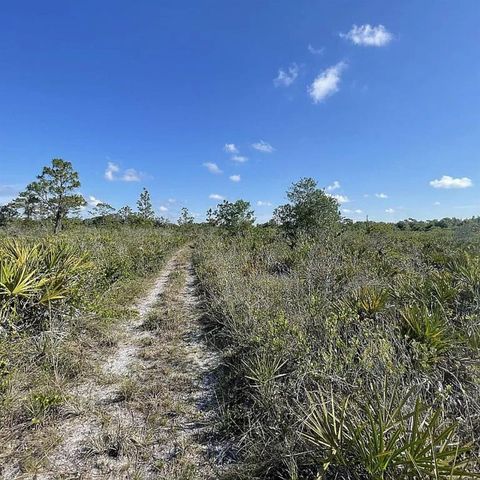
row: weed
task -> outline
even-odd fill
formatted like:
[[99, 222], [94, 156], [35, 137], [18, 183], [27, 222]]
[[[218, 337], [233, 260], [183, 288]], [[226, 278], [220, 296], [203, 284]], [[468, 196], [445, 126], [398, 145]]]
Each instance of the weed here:
[[369, 318], [375, 319], [380, 312], [384, 309], [389, 296], [388, 292], [386, 289], [376, 286], [363, 286], [354, 293], [352, 301], [351, 300], [352, 305], [359, 315], [360, 319]]
[[426, 346], [441, 356], [455, 345], [455, 337], [452, 331], [450, 330], [443, 311], [439, 307], [431, 311], [424, 305], [414, 305], [403, 308], [400, 312], [403, 322], [402, 326], [405, 333], [408, 337]]
[[25, 407], [27, 414], [32, 425], [37, 425], [43, 421], [49, 416], [57, 410], [60, 405], [64, 403], [64, 397], [58, 390], [54, 389], [45, 389], [47, 390], [31, 393], [27, 399]]

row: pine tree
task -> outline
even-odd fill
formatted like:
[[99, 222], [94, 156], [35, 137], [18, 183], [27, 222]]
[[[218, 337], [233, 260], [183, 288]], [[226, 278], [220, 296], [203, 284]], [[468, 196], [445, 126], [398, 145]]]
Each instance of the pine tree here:
[[29, 184], [26, 188], [14, 201], [15, 207], [23, 210], [23, 214], [28, 219], [35, 218], [52, 218], [54, 225], [54, 232], [57, 233], [61, 230], [63, 220], [69, 213], [74, 212], [86, 204], [85, 199], [80, 195], [73, 192], [81, 186], [78, 174], [73, 168], [72, 163], [61, 159], [52, 159], [52, 166], [45, 166], [36, 181]]
[[144, 188], [137, 202], [137, 206], [140, 217], [144, 220], [153, 220], [155, 216], [151, 200], [150, 194], [146, 188]]
[[194, 218], [186, 207], [183, 207], [181, 210], [180, 216], [177, 222], [179, 226], [180, 225], [188, 225], [193, 224], [194, 220]]
[[130, 206], [126, 205], [126, 206], [120, 208], [117, 213], [123, 223], [127, 223], [133, 216], [134, 215], [132, 210]]

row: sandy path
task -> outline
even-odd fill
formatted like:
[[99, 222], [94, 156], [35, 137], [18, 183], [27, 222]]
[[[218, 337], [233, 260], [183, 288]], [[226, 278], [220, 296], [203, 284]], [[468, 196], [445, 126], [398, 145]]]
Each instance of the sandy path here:
[[71, 392], [71, 402], [57, 425], [61, 440], [42, 463], [46, 466], [35, 477], [23, 475], [13, 467], [4, 472], [10, 478], [60, 479], [86, 479], [215, 478], [215, 463], [221, 449], [211, 440], [214, 421], [214, 371], [219, 359], [206, 344], [200, 319], [201, 314], [195, 289], [195, 280], [190, 261], [188, 249], [182, 249], [169, 260], [150, 291], [136, 306], [139, 316], [118, 326], [119, 341], [114, 353], [100, 362], [97, 379], [74, 387]]

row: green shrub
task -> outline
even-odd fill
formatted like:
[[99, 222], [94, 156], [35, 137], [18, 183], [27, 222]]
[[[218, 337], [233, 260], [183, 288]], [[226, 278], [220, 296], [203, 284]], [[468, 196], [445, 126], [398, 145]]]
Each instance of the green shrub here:
[[437, 308], [432, 311], [428, 309], [425, 305], [414, 305], [403, 308], [400, 312], [403, 322], [402, 326], [405, 334], [410, 338], [426, 346], [438, 355], [442, 355], [455, 345], [455, 337], [453, 331], [450, 329], [444, 313], [442, 309]]
[[352, 305], [359, 315], [360, 319], [367, 318], [375, 319], [380, 312], [384, 309], [389, 296], [388, 292], [385, 288], [367, 285], [363, 286], [354, 293], [352, 301]]
[[309, 408], [304, 422], [305, 428], [303, 435], [315, 449], [314, 455], [322, 473], [341, 468], [350, 470], [357, 478], [368, 478], [372, 480], [407, 478], [426, 478], [439, 479], [472, 478], [480, 476], [468, 470], [474, 461], [464, 456], [472, 450], [470, 445], [461, 445], [456, 434], [456, 425], [443, 420], [441, 410], [430, 410], [417, 398], [412, 407], [408, 406], [417, 392], [412, 390], [402, 397], [397, 398], [395, 389], [389, 394], [386, 387], [381, 396], [374, 390], [370, 392], [370, 397], [361, 402], [347, 399], [337, 405], [332, 393], [330, 400], [326, 400], [322, 395], [309, 395]]
[[58, 242], [42, 241], [33, 243], [23, 240], [13, 240], [3, 240], [0, 246], [0, 318], [3, 328], [16, 332], [27, 329], [40, 330], [48, 327], [52, 317], [61, 311], [63, 307], [76, 304], [75, 290], [81, 277], [90, 265], [84, 253], [77, 247], [62, 241]]
[[27, 398], [25, 408], [29, 419], [32, 425], [36, 425], [42, 422], [47, 416], [52, 414], [64, 401], [63, 395], [55, 389], [43, 389], [40, 391], [31, 393]]

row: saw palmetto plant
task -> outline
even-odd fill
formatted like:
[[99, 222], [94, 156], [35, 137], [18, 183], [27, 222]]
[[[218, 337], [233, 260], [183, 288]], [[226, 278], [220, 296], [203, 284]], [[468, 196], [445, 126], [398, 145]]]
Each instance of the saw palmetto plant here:
[[377, 286], [365, 285], [355, 291], [350, 302], [351, 306], [356, 310], [360, 318], [376, 318], [379, 313], [385, 308], [389, 295], [387, 289]]
[[418, 398], [414, 399], [416, 392], [412, 389], [402, 396], [397, 394], [396, 389], [391, 391], [386, 387], [381, 394], [372, 389], [371, 398], [361, 403], [348, 398], [339, 403], [332, 393], [328, 399], [321, 394], [308, 394], [309, 408], [306, 414], [303, 435], [314, 450], [314, 456], [323, 472], [327, 473], [330, 468], [348, 467], [350, 472], [355, 472], [356, 478], [368, 478], [374, 480], [405, 478], [414, 479], [445, 479], [478, 478], [478, 474], [469, 470], [469, 465], [473, 462], [465, 456], [471, 449], [470, 445], [463, 445], [458, 441], [455, 424], [444, 420], [441, 411], [427, 408]]
[[444, 311], [440, 307], [430, 310], [427, 306], [417, 304], [404, 307], [400, 312], [402, 322], [402, 328], [405, 334], [410, 338], [430, 348], [434, 349], [439, 354], [446, 352], [456, 344], [456, 338], [454, 333], [448, 324]]
[[75, 287], [79, 278], [88, 266], [88, 262], [84, 254], [72, 245], [59, 241], [53, 242], [45, 241], [32, 243], [25, 240], [13, 240], [4, 240], [0, 247], [0, 315], [2, 327], [8, 330], [20, 330], [28, 328], [42, 329], [44, 325], [45, 319], [50, 318], [55, 312], [57, 305], [68, 303], [70, 296], [74, 294]]

